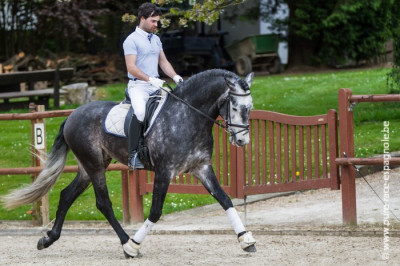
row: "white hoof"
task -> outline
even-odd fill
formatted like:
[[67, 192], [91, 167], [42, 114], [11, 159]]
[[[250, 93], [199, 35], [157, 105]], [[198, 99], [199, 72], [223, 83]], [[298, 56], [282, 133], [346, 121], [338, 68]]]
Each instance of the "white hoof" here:
[[140, 255], [140, 251], [139, 253], [140, 247], [141, 246], [135, 243], [134, 243], [132, 239], [130, 239], [127, 243], [123, 244], [123, 248], [125, 255], [126, 258], [132, 258], [139, 257]]
[[255, 252], [256, 250], [254, 244], [255, 246], [256, 241], [253, 237], [251, 231], [247, 232], [238, 238], [238, 240], [240, 244], [242, 249], [249, 252]]

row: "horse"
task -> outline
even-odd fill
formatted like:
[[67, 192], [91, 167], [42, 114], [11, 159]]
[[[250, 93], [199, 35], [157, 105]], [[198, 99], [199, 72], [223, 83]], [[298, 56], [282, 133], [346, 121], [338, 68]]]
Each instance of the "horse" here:
[[68, 210], [78, 196], [92, 183], [96, 199], [96, 205], [115, 231], [120, 240], [124, 254], [128, 258], [139, 257], [141, 244], [155, 223], [160, 219], [164, 202], [170, 182], [176, 176], [182, 173], [189, 173], [199, 179], [206, 189], [219, 203], [225, 211], [243, 250], [249, 252], [256, 252], [255, 241], [250, 231], [246, 230], [231, 201], [218, 182], [210, 161], [212, 156], [213, 148], [212, 127], [219, 114], [224, 119], [226, 130], [230, 133], [229, 141], [235, 146], [244, 146], [249, 143], [249, 114], [252, 107], [250, 88], [253, 78], [252, 72], [244, 80], [231, 72], [219, 69], [214, 69], [199, 73], [177, 85], [165, 103], [150, 132], [146, 135], [144, 142], [148, 149], [150, 158], [154, 165], [155, 176], [152, 203], [149, 216], [132, 238], [124, 231], [114, 214], [106, 183], [105, 171], [112, 159], [127, 165], [128, 161], [127, 138], [122, 138], [106, 133], [103, 126], [107, 112], [118, 103], [106, 101], [91, 102], [76, 108], [61, 125], [52, 147], [46, 159], [45, 166], [34, 182], [30, 186], [15, 190], [2, 198], [3, 205], [9, 209], [37, 201], [49, 191], [63, 171], [69, 150], [74, 153], [78, 166], [78, 173], [72, 182], [62, 190], [54, 224], [45, 237], [40, 238], [36, 247], [40, 250], [47, 248], [60, 238], [63, 223]]

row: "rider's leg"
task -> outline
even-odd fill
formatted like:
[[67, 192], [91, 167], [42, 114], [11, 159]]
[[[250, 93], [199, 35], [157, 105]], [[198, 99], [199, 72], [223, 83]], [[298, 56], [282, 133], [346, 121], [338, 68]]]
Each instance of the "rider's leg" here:
[[129, 128], [128, 139], [128, 165], [132, 170], [144, 168], [143, 164], [142, 163], [138, 157], [138, 144], [143, 132], [143, 122], [139, 121], [136, 116], [137, 115], [133, 114], [131, 120]]
[[143, 122], [145, 115], [145, 110], [149, 95], [147, 88], [149, 86], [143, 82], [130, 82], [128, 86], [128, 92], [134, 112], [130, 123], [128, 135], [128, 165], [131, 169], [135, 169], [144, 168], [143, 164], [139, 160], [137, 151], [139, 141], [142, 136], [143, 132]]

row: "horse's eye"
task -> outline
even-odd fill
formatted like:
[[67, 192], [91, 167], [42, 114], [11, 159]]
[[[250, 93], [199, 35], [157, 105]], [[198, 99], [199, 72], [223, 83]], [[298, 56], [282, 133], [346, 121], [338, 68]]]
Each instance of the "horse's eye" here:
[[236, 113], [237, 109], [238, 108], [233, 107], [233, 109], [232, 107], [233, 111], [235, 111]]

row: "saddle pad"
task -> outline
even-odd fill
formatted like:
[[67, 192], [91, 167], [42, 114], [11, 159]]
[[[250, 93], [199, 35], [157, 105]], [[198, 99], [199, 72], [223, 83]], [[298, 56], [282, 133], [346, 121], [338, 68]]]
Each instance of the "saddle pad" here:
[[[131, 107], [131, 104], [126, 104], [122, 102], [112, 108], [107, 115], [104, 124], [104, 128], [106, 133], [114, 135], [120, 137], [127, 137], [124, 128], [126, 118], [129, 119], [128, 125], [131, 119], [126, 117]], [[157, 107], [152, 110], [154, 110], [153, 114], [147, 114], [145, 119], [150, 120], [146, 123], [148, 126], [145, 130], [144, 137], [150, 132], [153, 125], [156, 119], [163, 108], [166, 101], [168, 97], [168, 95], [165, 91], [161, 90], [161, 95], [150, 96], [150, 98], [154, 98], [156, 100], [149, 99], [148, 104], [157, 104]], [[147, 105], [146, 109], [148, 112], [150, 108]], [[149, 118], [148, 115], [152, 115]]]
[[109, 134], [115, 135], [119, 137], [128, 137], [125, 135], [124, 128], [124, 122], [131, 105], [129, 104], [120, 103], [112, 108], [107, 115], [106, 119], [104, 124], [105, 132]]

